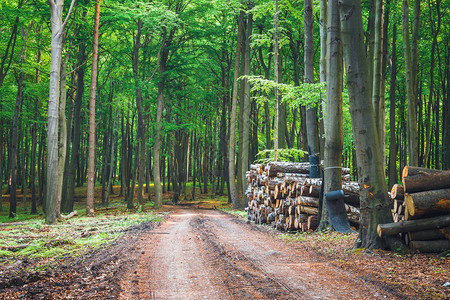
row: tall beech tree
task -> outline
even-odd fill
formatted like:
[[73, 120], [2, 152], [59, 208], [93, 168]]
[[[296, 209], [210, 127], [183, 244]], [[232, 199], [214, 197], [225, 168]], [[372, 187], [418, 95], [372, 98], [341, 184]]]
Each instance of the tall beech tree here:
[[[326, 70], [327, 76], [327, 97], [325, 131], [326, 129], [324, 156], [324, 193], [342, 189], [342, 170], [343, 130], [343, 101], [342, 97], [343, 89], [343, 66], [342, 43], [340, 36], [340, 26], [338, 5], [337, 1], [330, 1], [328, 9], [327, 46], [327, 56]], [[328, 222], [328, 213], [325, 201], [322, 208], [321, 223], [321, 227], [324, 228]]]
[[235, 151], [237, 110], [237, 104], [239, 84], [239, 75], [240, 57], [242, 48], [244, 31], [243, 18], [244, 20], [244, 11], [240, 10], [238, 22], [238, 34], [235, 57], [234, 72], [233, 87], [231, 109], [230, 124], [229, 135], [228, 162], [229, 180], [230, 198], [234, 208], [236, 209], [242, 207], [242, 199], [239, 194], [236, 186], [235, 175]]
[[[402, 19], [403, 31], [403, 47], [405, 66], [406, 87], [408, 112], [407, 115], [407, 124], [408, 128], [407, 132], [408, 140], [408, 149], [409, 165], [418, 166], [419, 162], [417, 123], [417, 90], [416, 86], [417, 74], [417, 38], [419, 13], [420, 9], [416, 8], [415, 11], [412, 47], [410, 42], [409, 23], [409, 0], [403, 0], [403, 15]], [[418, 8], [420, 5], [420, 1], [416, 0], [415, 4]]]
[[99, 29], [100, 9], [101, 0], [97, 0], [95, 8], [94, 23], [93, 49], [92, 60], [90, 95], [89, 108], [89, 154], [88, 177], [87, 199], [86, 208], [86, 213], [89, 217], [94, 215], [94, 197], [95, 175], [95, 154], [96, 132], [96, 123], [95, 119], [96, 113], [96, 100], [97, 84], [98, 62]]
[[[249, 167], [250, 136], [250, 84], [248, 78], [243, 80], [244, 89], [244, 93], [242, 109], [243, 125], [242, 140], [242, 161], [241, 170], [243, 193], [242, 197], [244, 198], [243, 204], [245, 208], [247, 202], [245, 192], [247, 189], [247, 178], [244, 176]], [[250, 49], [252, 31], [253, 25], [253, 14], [250, 12], [248, 16], [245, 39], [244, 58], [244, 75], [251, 75], [251, 47]], [[253, 3], [249, 3], [249, 8], [253, 7]]]
[[339, 10], [343, 43], [343, 50], [347, 79], [347, 83], [356, 153], [358, 168], [358, 179], [360, 186], [361, 215], [359, 235], [355, 247], [372, 248], [386, 248], [385, 241], [379, 238], [377, 231], [377, 225], [392, 222], [392, 215], [390, 211], [390, 203], [388, 197], [381, 154], [379, 150], [379, 135], [377, 131], [373, 107], [370, 100], [371, 96], [367, 87], [369, 83], [368, 71], [364, 48], [364, 37], [362, 24], [361, 5], [360, 1], [354, 0], [339, 0], [340, 8]]
[[64, 158], [59, 157], [59, 145], [58, 130], [60, 121], [66, 121], [59, 119], [60, 91], [60, 78], [64, 29], [68, 22], [76, 0], [72, 0], [70, 7], [65, 19], [63, 20], [64, 0], [48, 0], [51, 14], [51, 24], [52, 30], [51, 51], [50, 79], [49, 90], [48, 117], [47, 142], [47, 170], [45, 211], [46, 217], [46, 222], [53, 224], [60, 213], [58, 209], [58, 203], [60, 203], [59, 178], [58, 168], [59, 164], [59, 160]]
[[[304, 47], [304, 69], [305, 74], [304, 79], [305, 83], [314, 83], [314, 59], [313, 52], [314, 48], [313, 41], [313, 7], [312, 0], [304, 0], [304, 40], [305, 38]], [[308, 145], [310, 151], [312, 155], [320, 155], [318, 126], [317, 107], [309, 105], [306, 112], [306, 117]]]

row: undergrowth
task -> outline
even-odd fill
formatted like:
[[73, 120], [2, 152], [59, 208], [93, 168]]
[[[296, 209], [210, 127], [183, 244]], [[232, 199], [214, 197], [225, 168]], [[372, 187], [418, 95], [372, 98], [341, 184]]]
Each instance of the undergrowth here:
[[0, 265], [12, 260], [34, 259], [38, 258], [47, 259], [58, 259], [66, 255], [70, 255], [75, 253], [79, 255], [88, 251], [97, 249], [103, 245], [108, 244], [121, 237], [131, 228], [142, 223], [151, 222], [156, 223], [162, 221], [165, 213], [145, 212], [138, 213], [125, 213], [121, 215], [99, 215], [95, 218], [85, 217], [78, 217], [63, 221], [53, 225], [46, 225], [43, 220], [33, 220], [21, 222], [17, 225], [13, 223], [0, 227]]

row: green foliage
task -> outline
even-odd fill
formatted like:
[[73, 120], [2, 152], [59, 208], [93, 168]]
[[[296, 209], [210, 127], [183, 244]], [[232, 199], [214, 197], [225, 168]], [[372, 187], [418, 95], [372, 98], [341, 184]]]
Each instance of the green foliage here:
[[131, 228], [142, 223], [150, 222], [155, 223], [163, 221], [163, 214], [159, 214], [144, 212], [140, 213], [130, 213], [120, 217], [104, 215], [100, 215], [95, 219], [84, 217], [78, 217], [50, 226], [42, 224], [43, 220], [35, 221], [21, 222], [19, 226], [14, 223], [4, 226], [5, 230], [1, 231], [2, 239], [0, 246], [5, 247], [12, 247], [25, 244], [29, 244], [24, 248], [15, 252], [6, 250], [0, 251], [0, 257], [5, 257], [21, 259], [26, 257], [33, 258], [53, 258], [57, 259], [65, 255], [72, 253], [76, 253], [81, 254], [87, 251], [99, 248], [103, 245], [111, 243], [122, 236]]
[[247, 212], [246, 212], [242, 210], [237, 210], [230, 208], [220, 208], [220, 210], [230, 214], [238, 216], [242, 218], [247, 218]]
[[308, 105], [312, 107], [318, 107], [326, 96], [326, 82], [312, 84], [306, 83], [300, 84], [300, 86], [295, 86], [291, 84], [279, 83], [277, 84], [275, 81], [266, 79], [260, 76], [243, 76], [239, 79], [248, 79], [251, 85], [251, 91], [258, 95], [253, 97], [255, 99], [260, 103], [271, 100], [268, 95], [274, 95], [277, 88], [282, 97], [282, 101], [287, 103], [293, 107], [298, 107], [304, 105]]
[[[293, 148], [291, 149], [278, 149], [277, 153], [278, 159], [278, 161], [292, 161], [292, 159], [296, 159], [294, 160], [299, 161], [308, 152], [298, 149]], [[275, 150], [270, 149], [266, 149], [257, 153], [257, 155], [258, 159], [254, 162], [259, 163], [266, 163], [272, 161], [274, 161], [275, 157]]]

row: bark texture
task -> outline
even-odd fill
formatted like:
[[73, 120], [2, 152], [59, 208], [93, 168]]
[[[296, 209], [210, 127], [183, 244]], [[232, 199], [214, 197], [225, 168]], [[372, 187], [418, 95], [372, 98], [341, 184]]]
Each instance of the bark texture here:
[[368, 248], [385, 248], [386, 244], [379, 237], [377, 233], [377, 224], [392, 222], [392, 218], [385, 180], [381, 154], [379, 150], [378, 136], [373, 109], [371, 104], [368, 86], [369, 81], [364, 46], [361, 9], [361, 1], [351, 0], [340, 0], [340, 15], [343, 43], [343, 49], [349, 95], [350, 110], [354, 136], [360, 188], [361, 214], [361, 225], [358, 240], [354, 246]]
[[[342, 189], [342, 167], [343, 133], [343, 117], [342, 102], [343, 80], [343, 75], [342, 42], [340, 36], [340, 26], [338, 4], [336, 1], [329, 1], [328, 18], [329, 25], [327, 29], [327, 86], [326, 125], [326, 131], [324, 155], [324, 177], [325, 181], [324, 188], [324, 193]], [[321, 222], [321, 227], [324, 228], [328, 222], [328, 212], [325, 201], [322, 207]]]
[[98, 45], [99, 29], [100, 7], [101, 0], [97, 0], [95, 8], [94, 27], [93, 48], [91, 82], [90, 90], [89, 117], [89, 153], [88, 176], [87, 201], [86, 206], [86, 215], [90, 216], [94, 216], [94, 197], [95, 175], [95, 142], [96, 130], [95, 115], [97, 82], [98, 64]]

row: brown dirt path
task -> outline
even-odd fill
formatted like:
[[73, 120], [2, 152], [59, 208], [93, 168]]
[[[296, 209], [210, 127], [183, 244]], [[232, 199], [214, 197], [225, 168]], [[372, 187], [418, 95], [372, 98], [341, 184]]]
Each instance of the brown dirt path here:
[[136, 266], [132, 268], [122, 277], [120, 299], [127, 299], [386, 299], [398, 299], [397, 295], [392, 294], [369, 282], [329, 263], [322, 257], [274, 238], [267, 230], [248, 224], [244, 221], [233, 216], [213, 210], [176, 209], [171, 215], [167, 222], [157, 229], [141, 236], [141, 243], [131, 255], [138, 256]]

